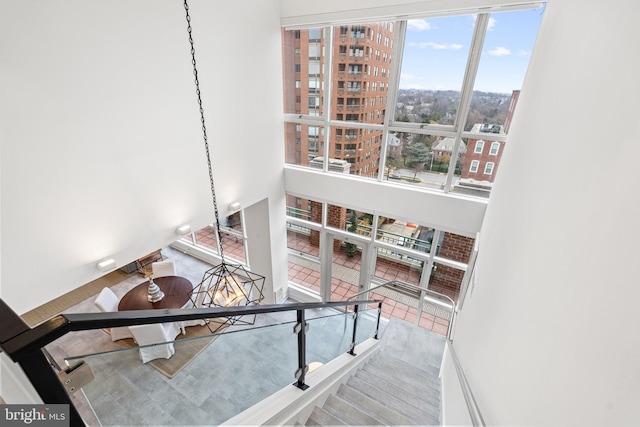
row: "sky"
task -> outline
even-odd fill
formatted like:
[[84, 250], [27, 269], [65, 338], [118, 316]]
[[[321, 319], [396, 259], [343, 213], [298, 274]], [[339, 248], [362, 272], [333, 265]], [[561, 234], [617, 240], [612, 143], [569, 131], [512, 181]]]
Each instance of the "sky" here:
[[[475, 15], [410, 20], [408, 23], [400, 79], [400, 89], [460, 90], [468, 56], [475, 22]], [[490, 14], [488, 30], [484, 42], [474, 90], [507, 93], [521, 88], [544, 9], [540, 9], [494, 13]]]

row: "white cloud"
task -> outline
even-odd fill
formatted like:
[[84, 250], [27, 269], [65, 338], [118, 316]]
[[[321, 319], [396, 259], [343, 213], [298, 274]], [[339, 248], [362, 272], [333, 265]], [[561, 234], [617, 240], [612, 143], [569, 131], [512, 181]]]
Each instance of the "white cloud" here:
[[407, 29], [410, 30], [422, 31], [431, 29], [431, 26], [429, 22], [428, 22], [424, 19], [415, 19], [413, 20], [408, 20], [407, 23]]
[[451, 44], [442, 44], [434, 42], [421, 42], [417, 43], [413, 42], [409, 42], [408, 46], [420, 48], [425, 48], [429, 47], [433, 49], [439, 50], [446, 49], [452, 49], [457, 50], [463, 47], [461, 44], [449, 43]]
[[508, 49], [504, 47], [496, 47], [495, 49], [488, 51], [489, 54], [495, 56], [504, 56], [511, 55], [511, 51]]
[[[493, 17], [489, 17], [487, 28], [488, 31], [492, 31], [494, 29], [495, 25], [498, 21], [494, 18]], [[473, 26], [475, 27], [475, 26], [477, 15], [472, 15]]]
[[519, 56], [526, 56], [530, 55], [531, 51], [519, 50], [517, 54]]
[[403, 80], [422, 80], [422, 77], [417, 76], [410, 74], [405, 73], [401, 73], [400, 79]]

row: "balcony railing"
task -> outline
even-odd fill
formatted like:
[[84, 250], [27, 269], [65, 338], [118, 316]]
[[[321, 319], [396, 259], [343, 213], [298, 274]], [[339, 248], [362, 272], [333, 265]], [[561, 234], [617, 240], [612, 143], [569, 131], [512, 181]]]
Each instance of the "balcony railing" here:
[[[135, 394], [126, 395], [126, 399], [134, 405], [136, 400], [157, 408], [129, 412], [125, 415], [131, 423], [166, 424], [167, 413], [160, 408], [177, 403], [167, 400], [177, 398], [175, 390], [165, 381], [149, 383], [141, 376], [143, 365], [137, 354], [140, 349], [169, 344], [175, 346], [177, 353], [200, 340], [207, 340], [207, 351], [211, 351], [206, 363], [188, 362], [195, 366], [206, 366], [208, 372], [217, 368], [219, 381], [214, 388], [224, 387], [224, 381], [234, 381], [238, 384], [252, 384], [251, 389], [256, 390], [263, 388], [257, 365], [269, 370], [270, 381], [274, 381], [273, 371], [280, 371], [283, 366], [293, 370], [277, 381], [276, 388], [295, 386], [303, 391], [311, 387], [304, 382], [309, 369], [308, 358], [324, 364], [345, 353], [355, 356], [356, 345], [370, 338], [378, 339], [381, 309], [381, 300], [338, 302], [262, 305], [235, 307], [149, 310], [91, 313], [74, 313], [62, 314], [31, 328], [0, 298], [0, 320], [4, 326], [0, 334], [0, 346], [3, 352], [22, 369], [44, 404], [69, 404], [70, 426], [92, 425], [85, 419], [87, 415], [99, 418], [98, 422], [112, 424], [117, 422], [101, 421], [101, 416], [123, 415], [116, 399], [104, 399], [105, 392], [123, 397], [126, 386], [134, 381]], [[241, 327], [231, 332], [218, 333], [157, 344], [111, 349], [90, 354], [65, 356], [66, 361], [73, 362], [72, 367], [83, 366], [91, 375], [81, 387], [88, 390], [94, 389], [88, 403], [99, 403], [103, 412], [77, 408], [69, 395], [77, 390], [62, 382], [57, 371], [61, 364], [50, 358], [50, 354], [44, 347], [69, 334], [108, 328], [194, 320], [212, 321], [233, 317], [266, 315], [266, 319], [272, 318], [282, 312], [284, 322], [254, 327]], [[250, 366], [236, 366], [229, 358], [248, 335], [267, 334], [271, 332], [279, 337], [278, 345], [268, 348], [260, 348], [257, 353], [246, 347], [242, 360], [260, 359]], [[193, 405], [193, 416], [200, 412], [211, 424], [221, 424], [233, 414], [218, 414], [216, 408], [202, 408], [190, 399], [181, 398], [179, 405]], [[266, 397], [252, 394], [238, 396], [247, 407]], [[343, 332], [339, 326], [345, 309], [353, 309], [354, 316], [348, 316], [349, 327]], [[195, 381], [192, 390], [194, 398], [205, 389]], [[76, 380], [71, 370], [64, 370], [70, 383]], [[211, 356], [219, 349], [224, 352], [219, 361]], [[268, 357], [261, 356], [266, 352], [275, 352]], [[227, 377], [229, 368], [233, 368], [233, 375]], [[197, 424], [206, 424], [202, 417]], [[215, 344], [208, 345], [215, 338]]]
[[306, 220], [311, 221], [311, 215], [310, 210], [305, 210], [288, 206], [286, 208], [286, 215], [295, 218], [303, 219]]

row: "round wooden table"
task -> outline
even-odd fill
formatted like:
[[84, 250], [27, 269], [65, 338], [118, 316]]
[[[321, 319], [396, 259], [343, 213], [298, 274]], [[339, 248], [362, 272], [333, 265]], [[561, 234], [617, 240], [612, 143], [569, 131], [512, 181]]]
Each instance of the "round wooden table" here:
[[147, 300], [149, 280], [138, 285], [125, 294], [120, 301], [118, 307], [118, 311], [135, 310], [164, 309], [178, 309], [183, 307], [189, 300], [189, 295], [193, 290], [193, 286], [189, 280], [183, 277], [175, 276], [166, 276], [152, 279], [165, 295], [163, 299], [157, 302], [152, 303]]

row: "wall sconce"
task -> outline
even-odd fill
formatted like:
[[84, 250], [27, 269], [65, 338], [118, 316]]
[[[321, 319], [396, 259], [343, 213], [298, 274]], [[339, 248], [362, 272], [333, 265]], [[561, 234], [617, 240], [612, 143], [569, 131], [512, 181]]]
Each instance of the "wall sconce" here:
[[234, 202], [229, 205], [229, 209], [230, 213], [234, 213], [240, 210], [241, 210], [241, 204], [238, 202]]
[[107, 259], [97, 263], [96, 267], [101, 271], [106, 271], [114, 269], [116, 267], [116, 263], [114, 259]]
[[191, 226], [187, 224], [179, 226], [175, 229], [175, 233], [182, 236], [183, 235], [185, 235], [191, 232]]

